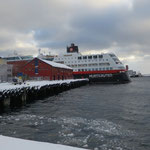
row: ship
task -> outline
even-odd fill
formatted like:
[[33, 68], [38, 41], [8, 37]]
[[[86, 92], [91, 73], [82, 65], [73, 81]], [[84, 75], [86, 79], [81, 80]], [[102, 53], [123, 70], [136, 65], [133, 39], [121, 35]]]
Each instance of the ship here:
[[125, 67], [123, 64], [114, 53], [107, 53], [88, 55], [83, 55], [79, 52], [79, 48], [73, 43], [69, 46], [67, 46], [67, 52], [64, 54], [62, 54], [54, 56], [53, 61], [64, 64], [72, 68], [73, 70], [73, 75], [75, 79], [84, 78], [88, 78], [91, 84], [92, 83], [94, 82], [99, 83], [127, 83], [131, 81], [129, 76], [128, 73], [128, 67]]
[[28, 60], [30, 61], [34, 58], [30, 55], [24, 56], [19, 55], [15, 55], [13, 56], [3, 57], [3, 59], [4, 59], [8, 62], [17, 61], [21, 61]]

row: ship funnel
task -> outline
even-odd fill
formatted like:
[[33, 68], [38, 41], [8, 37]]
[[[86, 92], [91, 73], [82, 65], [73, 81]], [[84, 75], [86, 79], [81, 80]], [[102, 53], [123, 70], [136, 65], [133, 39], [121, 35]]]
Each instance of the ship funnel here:
[[126, 66], [126, 70], [129, 70], [129, 66], [127, 64]]

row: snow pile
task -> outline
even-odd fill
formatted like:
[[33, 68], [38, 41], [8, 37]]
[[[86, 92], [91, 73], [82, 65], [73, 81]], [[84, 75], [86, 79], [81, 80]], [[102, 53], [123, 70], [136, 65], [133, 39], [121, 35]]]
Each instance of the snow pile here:
[[67, 66], [63, 64], [50, 61], [42, 59], [39, 59], [42, 61], [54, 67], [60, 68], [74, 70], [72, 68]]
[[19, 84], [15, 85], [12, 83], [0, 83], [0, 92], [4, 91], [5, 89], [5, 91], [10, 90], [25, 88], [30, 88], [34, 87], [41, 88], [43, 86], [50, 85], [61, 84], [59, 85], [66, 83], [66, 84], [70, 84], [71, 82], [75, 82], [85, 80], [87, 79], [75, 79], [77, 80], [73, 79], [69, 79], [71, 80], [59, 80], [51, 81], [47, 80], [39, 81], [29, 81], [25, 82], [25, 85], [24, 83], [20, 85]]
[[0, 149], [5, 150], [12, 150], [10, 149], [17, 150], [85, 150], [81, 148], [76, 148], [69, 146], [67, 146], [56, 144], [47, 143], [43, 142], [39, 142], [26, 140], [14, 138], [4, 136], [0, 136]]

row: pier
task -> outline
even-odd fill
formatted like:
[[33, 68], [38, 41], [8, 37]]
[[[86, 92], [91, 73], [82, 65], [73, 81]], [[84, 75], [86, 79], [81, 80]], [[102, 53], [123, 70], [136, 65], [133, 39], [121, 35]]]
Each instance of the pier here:
[[69, 89], [77, 88], [84, 85], [88, 84], [88, 79], [79, 79], [77, 80], [67, 80], [49, 81], [29, 81], [20, 85], [15, 85], [11, 83], [1, 83], [0, 86], [0, 113], [2, 113], [6, 111], [15, 109], [16, 108], [21, 108], [19, 107], [24, 106], [27, 104], [40, 99], [43, 99], [50, 96], [56, 95], [64, 91], [71, 90]]

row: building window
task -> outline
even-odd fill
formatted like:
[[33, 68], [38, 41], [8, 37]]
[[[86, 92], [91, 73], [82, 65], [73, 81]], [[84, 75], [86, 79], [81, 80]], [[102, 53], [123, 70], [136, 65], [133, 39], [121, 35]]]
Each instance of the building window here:
[[60, 80], [60, 76], [58, 74], [58, 80]]
[[53, 77], [53, 80], [55, 80], [55, 74]]
[[38, 59], [35, 59], [34, 61], [34, 65], [37, 66], [38, 66]]
[[35, 68], [35, 74], [38, 74], [38, 68]]

